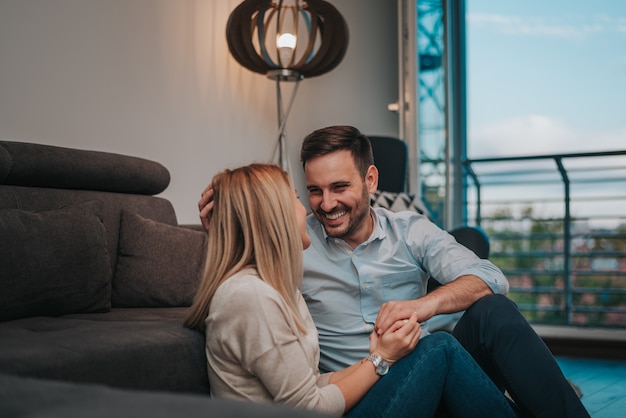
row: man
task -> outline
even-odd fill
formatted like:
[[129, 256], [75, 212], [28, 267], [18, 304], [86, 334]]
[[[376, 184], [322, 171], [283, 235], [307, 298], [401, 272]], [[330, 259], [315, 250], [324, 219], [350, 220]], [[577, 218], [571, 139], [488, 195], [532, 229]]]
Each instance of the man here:
[[[501, 389], [507, 390], [524, 416], [561, 417], [589, 417], [583, 405], [563, 375], [549, 350], [510, 300], [503, 295], [508, 291], [508, 282], [500, 270], [490, 262], [479, 258], [421, 215], [410, 212], [393, 213], [384, 209], [372, 209], [369, 204], [369, 195], [377, 189], [378, 177], [369, 140], [355, 128], [347, 126], [332, 126], [312, 132], [303, 142], [301, 155], [312, 214], [307, 219], [312, 244], [304, 253], [304, 276], [302, 292], [318, 329], [321, 352], [320, 368], [324, 371], [337, 370], [366, 357], [369, 352], [369, 336], [372, 331], [383, 333], [394, 321], [409, 318], [414, 311], [422, 324], [437, 314], [466, 311], [452, 333]], [[427, 294], [427, 279], [434, 276], [444, 285]], [[203, 224], [210, 209], [206, 195], [199, 203]]]

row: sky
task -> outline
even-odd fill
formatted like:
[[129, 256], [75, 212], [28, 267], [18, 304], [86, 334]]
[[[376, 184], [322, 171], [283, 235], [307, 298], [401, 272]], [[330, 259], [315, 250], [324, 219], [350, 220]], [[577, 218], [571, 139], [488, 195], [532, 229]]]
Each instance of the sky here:
[[472, 158], [508, 155], [528, 155], [601, 151], [626, 149], [626, 0], [466, 0], [468, 157]]

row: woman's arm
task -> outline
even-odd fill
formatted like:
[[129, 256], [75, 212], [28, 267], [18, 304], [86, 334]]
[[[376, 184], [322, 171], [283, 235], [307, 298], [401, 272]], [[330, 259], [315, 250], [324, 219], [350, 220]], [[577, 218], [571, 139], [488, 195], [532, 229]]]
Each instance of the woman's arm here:
[[[216, 292], [207, 321], [207, 356], [210, 373], [215, 374], [218, 384], [211, 388], [215, 396], [222, 396], [259, 401], [271, 401], [275, 403], [314, 410], [331, 415], [341, 416], [345, 408], [345, 399], [336, 385], [318, 386], [319, 374], [316, 370], [320, 352], [312, 319], [306, 318], [311, 335], [301, 335], [283, 298], [270, 286], [252, 274], [246, 275], [242, 273], [224, 282]], [[302, 299], [300, 309], [307, 310]]]

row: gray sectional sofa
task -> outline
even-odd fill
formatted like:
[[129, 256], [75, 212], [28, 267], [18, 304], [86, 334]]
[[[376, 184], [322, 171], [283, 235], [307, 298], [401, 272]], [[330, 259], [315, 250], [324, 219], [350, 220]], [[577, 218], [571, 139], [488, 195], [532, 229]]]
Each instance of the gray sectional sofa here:
[[[80, 416], [96, 404], [108, 416], [132, 416], [138, 409], [147, 412], [136, 415], [170, 416], [167, 411], [189, 411], [187, 403], [219, 412], [202, 411], [204, 416], [273, 416], [277, 415], [312, 416], [308, 412], [269, 407], [266, 411], [247, 404], [210, 399], [204, 348], [204, 336], [183, 326], [182, 321], [196, 291], [204, 267], [205, 235], [200, 230], [178, 226], [174, 209], [168, 200], [156, 196], [169, 185], [169, 171], [158, 163], [135, 157], [27, 143], [0, 141], [0, 416]], [[67, 393], [83, 393], [78, 398]]]

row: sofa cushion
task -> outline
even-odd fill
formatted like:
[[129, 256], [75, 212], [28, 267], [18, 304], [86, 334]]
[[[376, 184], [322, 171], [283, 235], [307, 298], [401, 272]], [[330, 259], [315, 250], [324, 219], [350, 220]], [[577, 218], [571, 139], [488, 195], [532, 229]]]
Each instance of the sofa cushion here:
[[110, 309], [111, 283], [111, 271], [106, 244], [105, 230], [101, 220], [97, 215], [99, 203], [91, 202], [84, 205], [68, 207], [44, 212], [32, 212], [15, 209], [0, 210], [0, 253], [2, 257], [2, 266], [0, 270], [0, 320], [9, 320], [23, 317], [43, 315], [51, 316], [83, 312], [102, 312]]
[[64, 207], [81, 205], [87, 202], [98, 201], [100, 205], [98, 216], [101, 216], [106, 232], [107, 249], [110, 260], [109, 264], [111, 273], [115, 271], [117, 260], [121, 212], [125, 210], [139, 214], [144, 217], [168, 224], [177, 225], [176, 215], [172, 203], [161, 197], [82, 190], [49, 189], [34, 187], [0, 185], [0, 209], [18, 209], [37, 212], [59, 209]]
[[120, 236], [118, 248], [118, 259], [113, 281], [112, 300], [113, 307], [165, 307], [190, 306], [197, 290], [203, 271], [205, 256], [205, 234], [202, 232], [160, 223], [124, 210], [121, 217]]
[[403, 193], [396, 193], [377, 190], [376, 192], [370, 195], [370, 202], [373, 207], [381, 207], [395, 212], [404, 211], [413, 211], [429, 217], [430, 215], [428, 210], [420, 198], [416, 195], [402, 192]]

